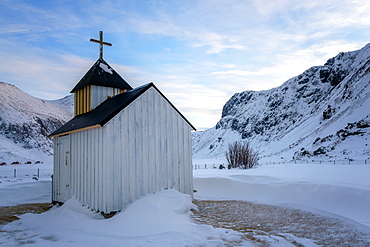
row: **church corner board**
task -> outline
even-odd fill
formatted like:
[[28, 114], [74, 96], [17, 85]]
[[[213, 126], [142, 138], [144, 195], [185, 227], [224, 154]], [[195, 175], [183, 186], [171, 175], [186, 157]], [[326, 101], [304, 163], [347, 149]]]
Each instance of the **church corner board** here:
[[52, 199], [54, 203], [63, 203], [70, 198], [74, 197], [90, 209], [105, 213], [117, 212], [123, 209], [129, 204], [144, 195], [157, 192], [163, 189], [173, 188], [183, 193], [193, 195], [191, 137], [191, 130], [196, 130], [192, 125], [159, 90], [152, 82], [133, 89], [103, 58], [102, 45], [112, 44], [103, 41], [101, 31], [99, 40], [90, 40], [100, 44], [100, 57], [85, 75], [72, 90], [75, 101], [75, 117], [51, 134], [54, 139], [54, 167]]

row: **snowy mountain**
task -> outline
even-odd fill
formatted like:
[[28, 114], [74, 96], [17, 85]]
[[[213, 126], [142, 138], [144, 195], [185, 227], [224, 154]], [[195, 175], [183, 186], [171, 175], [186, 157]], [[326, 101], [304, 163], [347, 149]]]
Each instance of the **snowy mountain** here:
[[277, 157], [290, 160], [295, 159], [320, 157], [318, 158], [367, 158], [370, 154], [369, 142], [370, 132], [370, 90], [369, 86], [370, 76], [370, 43], [360, 50], [342, 53], [330, 59], [322, 66], [314, 66], [297, 76], [287, 81], [277, 88], [263, 91], [246, 91], [233, 95], [223, 108], [221, 120], [217, 123], [215, 127], [202, 132], [193, 133], [193, 153], [196, 158], [223, 157], [229, 143], [235, 140], [249, 140], [254, 147], [259, 150], [262, 157]]
[[45, 101], [54, 105], [65, 110], [72, 115], [73, 115], [74, 108], [73, 110], [74, 102], [74, 98], [73, 94], [66, 96], [60, 99], [54, 100], [45, 100]]
[[[52, 154], [53, 150], [53, 144], [52, 139], [48, 138], [47, 136], [62, 125], [72, 117], [71, 113], [55, 105], [29, 95], [12, 85], [0, 81], [0, 162], [12, 162], [17, 161], [22, 162], [26, 160], [30, 161], [41, 160], [48, 155]], [[65, 103], [67, 98], [59, 100]], [[55, 104], [60, 103], [57, 100]]]

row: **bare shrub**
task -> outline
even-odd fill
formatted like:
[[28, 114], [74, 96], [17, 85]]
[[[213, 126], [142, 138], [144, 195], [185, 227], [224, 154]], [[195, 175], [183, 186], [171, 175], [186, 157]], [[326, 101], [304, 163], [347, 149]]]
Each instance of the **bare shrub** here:
[[230, 166], [234, 168], [247, 169], [252, 168], [258, 165], [259, 155], [250, 145], [250, 144], [247, 140], [246, 142], [236, 141], [235, 143], [229, 144], [228, 149], [226, 152], [226, 158]]

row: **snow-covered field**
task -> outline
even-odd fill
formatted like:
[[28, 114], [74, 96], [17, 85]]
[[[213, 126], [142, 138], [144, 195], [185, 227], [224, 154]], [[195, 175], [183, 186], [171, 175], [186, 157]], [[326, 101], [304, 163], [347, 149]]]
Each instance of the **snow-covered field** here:
[[[175, 190], [166, 190], [155, 194], [146, 196], [128, 206], [126, 210], [109, 219], [103, 219], [100, 215], [81, 206], [76, 200], [72, 199], [60, 207], [56, 207], [42, 214], [24, 214], [21, 219], [0, 227], [0, 246], [15, 246], [19, 245], [40, 246], [223, 246], [238, 242], [243, 246], [253, 246], [252, 242], [242, 238], [242, 234], [232, 230], [196, 224], [190, 218], [192, 205], [190, 196], [181, 194]], [[370, 235], [370, 165], [297, 164], [282, 164], [280, 165], [265, 165], [251, 170], [238, 170], [200, 169], [194, 170], [194, 187], [197, 191], [194, 196], [196, 200], [241, 200], [301, 209], [325, 216], [337, 218]], [[26, 203], [51, 202], [51, 178], [52, 168], [51, 164], [39, 164], [37, 165], [14, 165], [0, 166], [0, 206], [8, 206]], [[316, 246], [313, 240], [301, 240], [305, 246]], [[218, 161], [198, 160], [193, 163], [212, 164]], [[276, 246], [290, 246], [283, 242], [275, 242]], [[17, 169], [16, 176], [14, 179], [14, 169]], [[32, 179], [39, 174], [38, 180]]]

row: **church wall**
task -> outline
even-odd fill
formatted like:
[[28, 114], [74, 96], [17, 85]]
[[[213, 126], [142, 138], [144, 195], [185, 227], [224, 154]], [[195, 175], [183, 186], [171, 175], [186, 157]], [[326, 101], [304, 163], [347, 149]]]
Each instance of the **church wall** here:
[[104, 135], [106, 130], [102, 128], [96, 128], [73, 133], [71, 135], [71, 195], [75, 196], [83, 205], [95, 210], [103, 211], [107, 208], [106, 201], [113, 200], [110, 194], [113, 187], [111, 173], [107, 172], [111, 169], [109, 164], [112, 164], [112, 155], [109, 155], [109, 151], [106, 146]]
[[151, 87], [144, 93], [102, 127], [85, 130], [70, 134], [71, 178], [70, 188], [71, 196], [75, 196], [82, 204], [94, 210], [106, 212], [118, 211], [123, 209], [129, 204], [144, 195], [156, 192], [162, 189], [174, 188], [183, 193], [192, 194], [193, 189], [192, 184], [191, 128], [178, 112], [165, 100], [155, 88]]
[[92, 85], [88, 85], [78, 90], [74, 93], [74, 114], [75, 116], [81, 114], [88, 112], [95, 108], [109, 97], [119, 94], [122, 90], [118, 88], [114, 88], [101, 86]]
[[115, 165], [111, 171], [113, 178], [113, 188], [122, 188], [122, 190], [113, 189], [114, 205], [107, 211], [116, 211], [122, 209], [122, 205], [126, 205], [146, 194], [156, 192], [162, 189], [174, 188], [183, 193], [192, 194], [192, 169], [191, 146], [191, 137], [190, 128], [177, 111], [160, 95], [156, 89], [151, 88], [133, 102], [120, 113], [106, 124], [103, 128], [110, 128], [112, 131], [105, 136], [107, 142], [112, 139], [112, 148], [116, 150], [113, 154], [114, 164], [120, 163], [120, 166]]
[[59, 169], [59, 149], [57, 143], [58, 145], [58, 138], [60, 137], [54, 137], [54, 141], [53, 139], [54, 145], [54, 150], [53, 169], [52, 188], [52, 201], [55, 202], [59, 201], [58, 190], [59, 192], [59, 180], [60, 182], [59, 176], [60, 178]]
[[64, 201], [68, 199], [70, 195], [69, 191], [70, 183], [70, 176], [69, 178], [70, 170], [70, 140], [69, 135], [64, 135], [66, 136], [61, 136], [54, 139], [54, 144], [57, 148], [54, 153], [54, 167], [52, 195], [52, 201], [60, 201], [60, 200]]
[[108, 98], [106, 97], [111, 97], [120, 93], [122, 91], [118, 88], [105, 87], [103, 86], [91, 85], [91, 108], [93, 109], [97, 107], [100, 104]]
[[74, 93], [74, 103], [75, 101], [74, 108], [74, 114], [75, 116], [81, 114], [82, 114], [91, 110], [91, 97], [90, 99], [91, 93], [91, 86], [89, 85], [85, 87], [78, 90]]
[[[149, 193], [153, 193], [162, 189], [174, 188], [184, 193], [192, 194], [192, 166], [190, 137], [190, 128], [182, 118], [154, 88], [151, 88], [127, 107], [119, 114], [106, 124], [105, 128], [109, 128], [113, 131], [105, 136], [107, 142], [113, 139], [112, 146], [117, 151], [113, 153], [113, 160], [117, 161], [122, 161], [120, 166], [116, 166], [110, 171], [113, 175], [113, 183], [115, 188], [128, 188], [121, 190], [113, 190], [113, 198], [121, 198], [107, 211], [116, 211], [121, 209], [122, 205], [127, 205], [142, 196]], [[184, 150], [185, 146], [184, 143], [187, 143], [188, 150]]]

